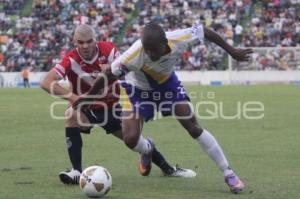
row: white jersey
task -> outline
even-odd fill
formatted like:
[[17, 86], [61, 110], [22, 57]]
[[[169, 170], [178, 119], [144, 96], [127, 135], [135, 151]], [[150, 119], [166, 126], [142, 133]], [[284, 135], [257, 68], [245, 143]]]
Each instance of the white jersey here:
[[140, 38], [127, 50], [112, 63], [112, 73], [117, 76], [124, 73], [124, 69], [130, 72], [126, 74], [125, 79], [126, 83], [130, 84], [143, 90], [152, 90], [151, 82], [155, 81], [156, 83], [161, 84], [165, 82], [170, 76], [173, 72], [177, 60], [188, 47], [204, 39], [204, 33], [202, 25], [198, 25], [186, 29], [182, 29], [170, 32], [166, 32], [166, 36], [168, 40], [168, 44], [171, 50], [171, 52], [161, 57], [156, 61], [152, 61], [144, 51]]

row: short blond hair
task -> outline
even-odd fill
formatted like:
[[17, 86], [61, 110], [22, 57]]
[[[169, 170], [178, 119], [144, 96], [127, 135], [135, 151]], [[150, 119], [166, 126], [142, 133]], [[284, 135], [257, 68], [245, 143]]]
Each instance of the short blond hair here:
[[80, 36], [84, 37], [89, 36], [95, 39], [96, 37], [95, 31], [94, 30], [91, 26], [86, 24], [82, 24], [82, 25], [77, 26], [74, 32], [74, 39], [75, 41], [77, 37]]

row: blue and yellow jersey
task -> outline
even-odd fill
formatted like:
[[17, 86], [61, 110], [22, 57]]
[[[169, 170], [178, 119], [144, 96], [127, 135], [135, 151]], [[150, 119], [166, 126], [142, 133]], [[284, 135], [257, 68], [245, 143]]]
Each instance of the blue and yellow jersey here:
[[140, 39], [135, 42], [131, 47], [115, 60], [112, 64], [112, 73], [118, 76], [122, 73], [125, 67], [130, 72], [125, 75], [125, 82], [144, 90], [152, 90], [156, 86], [165, 82], [170, 76], [173, 72], [177, 60], [186, 49], [191, 45], [203, 40], [204, 36], [204, 33], [202, 25], [197, 25], [186, 29], [182, 29], [170, 32], [166, 32], [166, 36], [168, 40], [168, 44], [171, 50], [169, 54], [162, 56], [158, 61], [152, 61], [144, 51], [142, 44]]

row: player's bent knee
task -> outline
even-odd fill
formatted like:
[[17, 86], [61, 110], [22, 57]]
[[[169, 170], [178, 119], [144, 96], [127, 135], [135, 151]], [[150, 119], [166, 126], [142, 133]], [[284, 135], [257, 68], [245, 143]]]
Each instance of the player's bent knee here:
[[123, 140], [127, 147], [131, 149], [132, 149], [137, 145], [138, 141], [138, 139], [139, 137], [135, 135], [130, 134], [130, 135], [123, 134]]
[[191, 136], [191, 137], [196, 138], [200, 136], [202, 134], [203, 130], [199, 125], [195, 124], [195, 125], [190, 126], [188, 130], [188, 131]]

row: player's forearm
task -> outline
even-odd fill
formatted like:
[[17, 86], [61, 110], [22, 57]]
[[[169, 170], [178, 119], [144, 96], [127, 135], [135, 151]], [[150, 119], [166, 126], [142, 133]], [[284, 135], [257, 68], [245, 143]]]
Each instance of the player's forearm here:
[[108, 87], [109, 80], [110, 81], [112, 81], [117, 79], [117, 77], [113, 75], [110, 67], [109, 67], [104, 71], [103, 75], [99, 76], [96, 80], [94, 84], [88, 92], [87, 94], [89, 95], [104, 94], [102, 93], [106, 92], [108, 92], [104, 89]]
[[208, 28], [204, 27], [204, 34], [205, 38], [221, 47], [222, 48], [227, 52], [230, 54], [232, 54], [233, 53], [235, 48], [227, 43], [221, 36], [214, 31]]
[[68, 90], [59, 85], [57, 81], [51, 81], [46, 78], [42, 81], [41, 86], [42, 90], [43, 89], [50, 94], [56, 96], [60, 97], [69, 101], [72, 103], [77, 100], [77, 96]]

